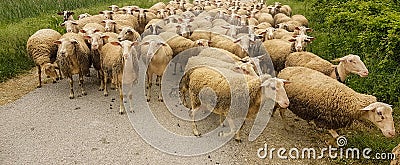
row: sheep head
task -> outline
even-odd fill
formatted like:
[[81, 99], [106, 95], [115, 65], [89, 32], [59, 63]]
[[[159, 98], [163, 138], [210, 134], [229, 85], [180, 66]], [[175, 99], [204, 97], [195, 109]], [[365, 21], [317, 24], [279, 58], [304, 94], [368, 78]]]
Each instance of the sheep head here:
[[274, 77], [275, 78], [263, 78], [263, 74], [260, 78], [262, 82], [261, 87], [263, 87], [264, 93], [267, 98], [269, 98], [278, 103], [278, 105], [282, 108], [287, 108], [289, 105], [289, 100], [284, 87], [285, 84], [289, 84], [290, 82], [286, 80]]
[[389, 137], [391, 138], [395, 136], [395, 130], [393, 118], [392, 114], [393, 110], [392, 111], [391, 105], [385, 103], [379, 102], [375, 102], [360, 110], [365, 111], [366, 111], [362, 117], [370, 121], [380, 129], [385, 137]]
[[338, 65], [342, 65], [346, 72], [348, 72], [359, 75], [361, 77], [367, 77], [369, 73], [369, 72], [364, 63], [361, 61], [359, 56], [350, 54], [350, 55], [345, 56], [333, 61], [340, 61], [340, 64]]

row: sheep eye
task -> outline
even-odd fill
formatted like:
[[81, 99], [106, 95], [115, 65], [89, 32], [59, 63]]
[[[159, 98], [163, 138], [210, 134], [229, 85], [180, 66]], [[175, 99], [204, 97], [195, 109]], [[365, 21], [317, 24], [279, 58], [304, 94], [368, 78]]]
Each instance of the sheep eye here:
[[383, 121], [385, 119], [382, 115], [381, 118]]
[[377, 112], [378, 115], [382, 116], [382, 112]]
[[276, 90], [276, 87], [271, 87], [272, 90]]

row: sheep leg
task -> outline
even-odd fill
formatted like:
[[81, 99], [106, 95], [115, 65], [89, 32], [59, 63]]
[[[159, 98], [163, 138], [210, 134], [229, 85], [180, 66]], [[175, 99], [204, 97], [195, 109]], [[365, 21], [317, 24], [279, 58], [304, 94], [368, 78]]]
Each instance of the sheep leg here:
[[327, 145], [331, 145], [337, 147], [338, 147], [338, 143], [337, 145], [336, 140], [339, 136], [337, 132], [335, 130], [331, 129], [327, 131], [332, 135], [333, 138], [331, 138], [327, 140], [325, 140], [325, 142]]
[[60, 68], [57, 68], [58, 72], [58, 80], [62, 80], [63, 79], [62, 74]]
[[177, 63], [174, 63], [174, 68], [173, 75], [176, 75], [176, 69]]
[[69, 98], [72, 99], [74, 98], [73, 84], [73, 80], [72, 76], [69, 77], [70, 91]]
[[87, 94], [83, 86], [83, 80], [84, 82], [83, 75], [81, 74], [79, 74], [79, 85], [81, 89], [82, 96], [88, 95]]
[[103, 74], [103, 81], [104, 87], [104, 91], [103, 95], [106, 96], [108, 96], [107, 83], [108, 78], [108, 74], [109, 73], [105, 72]]
[[236, 134], [235, 131], [235, 127], [236, 127], [234, 123], [233, 119], [227, 116], [226, 119], [228, 122], [230, 128], [230, 132], [228, 133], [221, 132], [220, 135], [221, 136], [225, 137], [228, 136], [229, 136], [235, 133], [235, 140], [239, 142], [241, 142], [241, 138], [240, 137], [239, 130]]
[[184, 65], [180, 64], [180, 72], [183, 72], [183, 66]]
[[147, 88], [146, 96], [147, 102], [149, 102], [151, 97], [150, 96], [151, 92], [152, 80], [152, 73], [151, 75], [148, 71], [147, 73], [147, 77], [146, 90]]
[[[155, 81], [157, 82], [155, 83], [159, 86], [159, 93], [158, 100], [161, 102], [163, 102], [163, 100], [161, 88], [161, 81], [162, 77], [161, 76], [157, 76], [157, 79], [155, 79], [159, 81]], [[157, 83], [158, 82], [158, 85]]]
[[286, 108], [280, 108], [278, 107], [280, 115], [282, 119], [284, 127], [284, 128], [287, 132], [289, 130], [287, 124], [285, 113], [286, 112]]
[[104, 75], [103, 71], [99, 70], [98, 73], [98, 74], [100, 77], [99, 76], [100, 82], [100, 86], [98, 90], [101, 91], [105, 90], [104, 89]]
[[121, 84], [116, 85], [118, 86], [120, 101], [120, 110], [119, 112], [122, 116], [123, 112], [124, 114], [125, 108], [123, 100], [123, 93]]
[[192, 121], [192, 127], [193, 133], [195, 136], [199, 136], [201, 135], [198, 130], [197, 127], [196, 123], [195, 122], [195, 112], [200, 109], [198, 108], [200, 107], [193, 109], [189, 112], [191, 113], [189, 114], [192, 119], [193, 123]]
[[129, 108], [131, 113], [133, 113], [134, 112], [133, 107], [133, 97], [132, 92], [133, 88], [132, 90], [133, 86], [129, 91], [128, 95], [130, 104], [130, 108]]
[[219, 116], [220, 126], [225, 127], [223, 117], [221, 114]]
[[37, 88], [41, 88], [42, 86], [41, 81], [42, 83], [41, 78], [41, 69], [40, 65], [37, 65], [38, 72], [38, 76], [39, 84], [38, 83]]

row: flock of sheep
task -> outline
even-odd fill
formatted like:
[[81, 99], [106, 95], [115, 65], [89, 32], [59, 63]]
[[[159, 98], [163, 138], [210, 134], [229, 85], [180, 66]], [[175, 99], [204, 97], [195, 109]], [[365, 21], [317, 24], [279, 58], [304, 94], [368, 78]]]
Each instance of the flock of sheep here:
[[[196, 137], [200, 135], [195, 122], [195, 114], [201, 109], [209, 107], [209, 104], [216, 104], [212, 112], [225, 116], [234, 134], [233, 118], [228, 116], [232, 87], [239, 93], [247, 91], [240, 89], [248, 89], [247, 94], [250, 102], [247, 117], [253, 119], [267, 98], [276, 102], [281, 116], [285, 121], [284, 109], [289, 109], [298, 116], [308, 121], [313, 121], [318, 126], [328, 129], [334, 138], [339, 136], [334, 129], [346, 127], [356, 120], [369, 120], [379, 128], [385, 137], [395, 137], [395, 131], [391, 106], [377, 101], [376, 97], [356, 92], [343, 83], [349, 74], [353, 73], [364, 77], [368, 75], [368, 71], [358, 55], [348, 55], [336, 60], [339, 64], [335, 65], [310, 52], [305, 51], [306, 46], [316, 38], [307, 35], [311, 30], [308, 26], [308, 20], [302, 15], [293, 15], [290, 6], [276, 2], [270, 5], [254, 0], [194, 0], [192, 4], [187, 0], [180, 0], [167, 3], [160, 2], [147, 9], [134, 6], [119, 7], [115, 5], [109, 6], [110, 10], [101, 11], [98, 15], [80, 14], [78, 21], [73, 18], [74, 12], [66, 11], [57, 14], [64, 16], [64, 23], [67, 33], [62, 35], [54, 30], [48, 29], [39, 30], [28, 39], [27, 46], [28, 53], [34, 60], [38, 69], [40, 87], [42, 70], [55, 81], [63, 75], [70, 80], [70, 99], [74, 99], [73, 81], [72, 76], [78, 74], [81, 94], [86, 95], [83, 81], [85, 76], [89, 75], [89, 69], [93, 66], [101, 83], [99, 89], [104, 92], [104, 96], [108, 96], [107, 83], [111, 79], [111, 86], [120, 89], [120, 114], [126, 110], [123, 104], [122, 84], [134, 85], [137, 81], [140, 57], [147, 66], [146, 98], [150, 102], [153, 74], [157, 75], [155, 82], [161, 91], [161, 80], [165, 70], [170, 62], [175, 63], [174, 74], [176, 73], [176, 66], [185, 67], [185, 71], [179, 85], [180, 97], [183, 105], [189, 108], [193, 119], [193, 132]], [[211, 88], [218, 96], [217, 101], [208, 103], [198, 96], [205, 87]], [[159, 91], [158, 100], [163, 102], [163, 97]], [[240, 140], [239, 131], [234, 138]]]

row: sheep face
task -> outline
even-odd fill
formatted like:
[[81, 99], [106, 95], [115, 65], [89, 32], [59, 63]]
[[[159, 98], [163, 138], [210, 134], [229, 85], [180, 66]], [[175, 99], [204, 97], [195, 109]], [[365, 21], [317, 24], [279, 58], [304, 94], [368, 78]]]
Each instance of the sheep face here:
[[163, 28], [161, 26], [153, 24], [154, 25], [150, 25], [148, 29], [150, 30], [153, 35], [157, 35], [161, 33], [161, 31]]
[[363, 62], [361, 61], [359, 56], [357, 55], [353, 55], [351, 54], [344, 57], [340, 58], [340, 62], [343, 63], [344, 67], [348, 73], [349, 72], [352, 73], [357, 74], [362, 77], [367, 77], [369, 73], [368, 70]]
[[109, 37], [110, 36], [101, 35], [97, 33], [93, 34], [83, 37], [86, 39], [87, 39], [91, 46], [91, 50], [97, 50], [101, 49], [101, 48], [104, 44], [104, 39], [108, 39]]
[[107, 19], [113, 20], [112, 19], [112, 14], [114, 14], [114, 12], [113, 11], [109, 11], [105, 10], [106, 11], [102, 11], [98, 13], [101, 14]]
[[238, 43], [242, 49], [242, 51], [244, 51], [248, 53], [249, 51], [249, 47], [253, 44], [255, 44], [255, 40], [254, 40], [247, 35], [243, 36], [234, 41], [234, 43]]
[[304, 26], [299, 26], [301, 27], [295, 27], [294, 34], [297, 35], [307, 35], [308, 32], [312, 32], [312, 29], [310, 28], [308, 28]]
[[204, 39], [200, 39], [195, 41], [196, 42], [198, 46], [203, 47], [209, 47], [209, 46], [211, 43], [211, 41]]
[[83, 13], [85, 14], [81, 14], [78, 16], [78, 20], [80, 20], [84, 18], [90, 17], [91, 15], [87, 13]]
[[130, 40], [132, 41], [137, 39], [135, 38], [134, 37], [134, 29], [133, 29], [129, 27], [125, 27], [121, 29], [121, 31], [118, 36], [118, 40], [121, 41], [126, 40]]
[[146, 63], [150, 63], [151, 60], [158, 50], [160, 48], [163, 46], [166, 46], [166, 43], [162, 41], [156, 40], [152, 40], [144, 42], [140, 45], [146, 45], [148, 46], [146, 55], [142, 58], [145, 58]]
[[270, 27], [266, 29], [260, 34], [264, 35], [264, 39], [266, 40], [270, 40], [274, 39], [274, 33], [273, 33], [276, 29], [272, 27]]
[[113, 32], [115, 31], [115, 27], [116, 23], [114, 20], [103, 20], [102, 23], [104, 23], [105, 31], [108, 32]]
[[261, 85], [261, 87], [264, 87], [264, 93], [266, 97], [271, 99], [278, 103], [279, 106], [283, 108], [287, 108], [289, 105], [289, 100], [285, 90], [284, 85], [289, 83], [291, 83], [286, 80], [277, 78], [276, 77], [274, 78], [270, 78], [264, 81]]
[[50, 77], [53, 81], [54, 83], [58, 77], [56, 70], [57, 68], [58, 70], [58, 66], [59, 65], [50, 63], [46, 63], [42, 65], [42, 69], [43, 68], [46, 75]]
[[385, 137], [390, 137], [390, 138], [395, 136], [395, 130], [394, 123], [392, 115], [392, 111], [391, 105], [379, 102], [375, 102], [377, 103], [373, 103], [366, 107], [360, 110], [367, 111], [365, 116], [364, 117], [368, 120], [370, 121], [380, 129]]
[[161, 19], [167, 18], [167, 11], [164, 9], [160, 9], [158, 10], [157, 11], [157, 17]]
[[66, 32], [69, 33], [78, 33], [78, 30], [77, 25], [79, 24], [74, 21], [68, 20], [66, 21], [60, 25], [66, 28]]
[[74, 54], [75, 52], [75, 47], [79, 44], [77, 43], [79, 42], [74, 39], [73, 39], [64, 38], [59, 40], [54, 42], [54, 43], [59, 45], [58, 51], [57, 54], [57, 58], [64, 59], [62, 58], [66, 58]]
[[117, 12], [119, 11], [119, 7], [116, 5], [112, 5], [108, 7], [112, 10], [110, 11]]
[[294, 51], [299, 52], [304, 51], [308, 43], [309, 43], [316, 38], [305, 35], [298, 35], [296, 36], [292, 36], [295, 37], [291, 39], [288, 41], [293, 42], [292, 49], [294, 49]]
[[63, 15], [63, 20], [65, 21], [70, 20], [74, 20], [73, 17], [74, 12], [70, 11], [64, 11], [56, 13], [59, 15]]
[[181, 35], [182, 37], [189, 38], [191, 34], [190, 28], [192, 27], [191, 25], [187, 24], [180, 24], [176, 26], [177, 30], [177, 34]]

